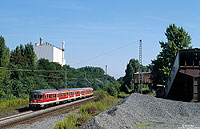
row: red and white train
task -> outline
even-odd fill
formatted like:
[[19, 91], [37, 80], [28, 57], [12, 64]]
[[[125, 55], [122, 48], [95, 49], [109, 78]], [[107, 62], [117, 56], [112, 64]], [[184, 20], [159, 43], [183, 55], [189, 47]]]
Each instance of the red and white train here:
[[70, 100], [74, 100], [80, 98], [91, 96], [93, 95], [93, 88], [72, 88], [68, 89], [61, 89], [55, 90], [57, 89], [51, 89], [35, 90], [31, 92], [30, 91], [29, 103], [29, 107], [32, 108], [36, 108], [45, 107], [49, 105], [57, 104], [69, 101]]

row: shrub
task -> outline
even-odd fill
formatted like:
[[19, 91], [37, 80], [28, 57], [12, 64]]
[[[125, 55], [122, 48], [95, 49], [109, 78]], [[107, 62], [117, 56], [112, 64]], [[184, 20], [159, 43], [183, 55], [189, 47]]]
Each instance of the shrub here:
[[76, 129], [77, 128], [76, 124], [77, 118], [76, 116], [72, 114], [73, 115], [71, 115], [66, 119], [64, 121], [60, 121], [57, 123], [56, 124], [54, 128], [55, 129]]
[[105, 88], [105, 90], [112, 96], [113, 96], [117, 97], [119, 93], [120, 90], [119, 89], [121, 85], [118, 83], [112, 83], [108, 84]]
[[29, 102], [29, 98], [24, 99], [20, 98], [16, 99], [10, 100], [5, 99], [1, 99], [0, 102], [0, 110], [3, 111], [7, 110], [8, 109], [14, 109], [24, 106], [28, 106]]
[[105, 98], [109, 95], [106, 91], [102, 90], [98, 90], [100, 91], [95, 91], [94, 93], [96, 97], [95, 96], [95, 101], [99, 101]]

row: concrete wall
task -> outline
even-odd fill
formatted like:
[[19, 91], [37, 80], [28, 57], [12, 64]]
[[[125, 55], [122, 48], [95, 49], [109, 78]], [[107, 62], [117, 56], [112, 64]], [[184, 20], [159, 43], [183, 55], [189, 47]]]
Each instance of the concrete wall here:
[[53, 62], [56, 62], [62, 65], [63, 64], [62, 57], [62, 50], [58, 48], [54, 47], [53, 48]]
[[53, 62], [53, 46], [47, 45], [37, 45], [39, 46], [35, 46], [34, 50], [36, 54], [38, 60], [42, 58], [48, 59], [50, 62]]
[[62, 50], [54, 46], [50, 45], [43, 44], [41, 45], [36, 45], [34, 49], [35, 52], [38, 60], [42, 58], [48, 59], [50, 62], [56, 62], [60, 64], [60, 65], [64, 65], [66, 64], [65, 59], [63, 61], [64, 56], [63, 58], [64, 55]]

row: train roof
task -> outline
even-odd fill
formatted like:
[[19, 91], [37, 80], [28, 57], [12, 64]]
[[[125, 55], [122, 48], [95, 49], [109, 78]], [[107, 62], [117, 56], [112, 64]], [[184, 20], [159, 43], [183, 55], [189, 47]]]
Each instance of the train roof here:
[[58, 91], [55, 89], [43, 89], [39, 90], [35, 90], [30, 92], [38, 93], [49, 92]]
[[78, 90], [91, 89], [93, 88], [88, 87], [86, 88], [73, 88], [61, 89], [55, 90], [57, 89], [44, 89], [31, 91], [30, 93], [40, 93], [49, 92], [62, 91], [76, 90]]
[[73, 88], [61, 89], [57, 89], [60, 91], [73, 90], [80, 90], [89, 89], [93, 89], [90, 87], [86, 87], [88, 88]]

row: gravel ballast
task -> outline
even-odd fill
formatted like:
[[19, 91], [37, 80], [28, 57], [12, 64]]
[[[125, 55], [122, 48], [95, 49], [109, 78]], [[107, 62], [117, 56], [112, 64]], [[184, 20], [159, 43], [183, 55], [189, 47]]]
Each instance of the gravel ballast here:
[[178, 129], [200, 129], [200, 103], [195, 103], [176, 101], [169, 100], [158, 98], [148, 95], [144, 95], [136, 93], [134, 93], [122, 100], [117, 104], [106, 111], [103, 112], [93, 118], [86, 123], [78, 129], [126, 129], [143, 128], [152, 129], [156, 128], [161, 129], [167, 129], [171, 128]]
[[11, 128], [8, 129], [54, 129], [55, 124], [60, 121], [64, 121], [63, 120], [68, 118], [68, 116], [72, 114], [76, 114], [77, 113], [79, 109], [76, 109], [71, 112], [63, 114], [58, 115], [45, 118], [40, 119], [29, 124], [22, 124], [15, 126]]

